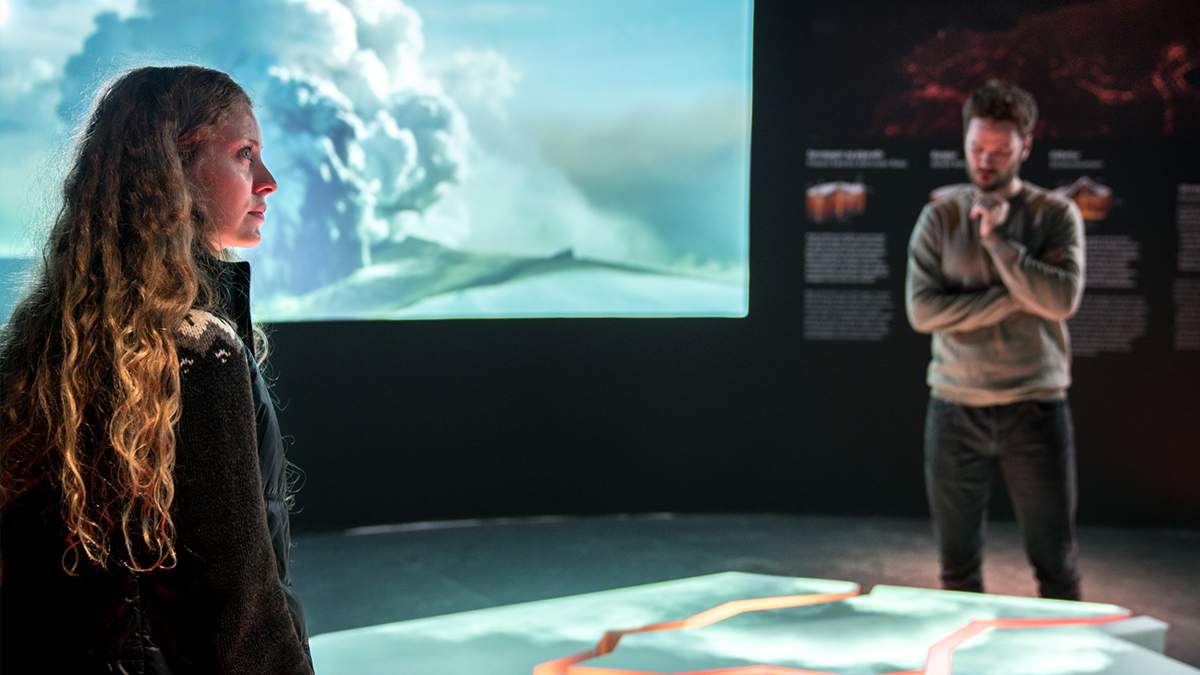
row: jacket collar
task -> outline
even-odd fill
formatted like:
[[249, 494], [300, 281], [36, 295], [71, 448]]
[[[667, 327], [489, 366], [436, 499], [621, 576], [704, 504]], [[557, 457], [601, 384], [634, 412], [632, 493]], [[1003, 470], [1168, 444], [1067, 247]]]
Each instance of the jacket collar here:
[[233, 322], [239, 336], [247, 347], [254, 350], [253, 325], [251, 316], [249, 295], [250, 287], [250, 263], [245, 261], [230, 262], [214, 259], [212, 263], [216, 273], [217, 296], [220, 307]]

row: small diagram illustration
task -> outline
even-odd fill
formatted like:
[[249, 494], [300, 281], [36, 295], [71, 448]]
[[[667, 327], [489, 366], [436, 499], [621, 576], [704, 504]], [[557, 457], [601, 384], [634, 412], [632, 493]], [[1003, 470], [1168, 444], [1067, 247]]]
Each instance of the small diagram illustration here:
[[1099, 221], [1106, 219], [1112, 204], [1112, 191], [1110, 187], [1097, 183], [1084, 175], [1071, 184], [1057, 188], [1053, 191], [1074, 201], [1079, 208], [1085, 220]]
[[866, 185], [860, 182], [848, 182], [838, 181], [818, 184], [807, 188], [805, 195], [808, 218], [815, 223], [823, 223], [832, 219], [843, 220], [863, 214], [866, 208]]

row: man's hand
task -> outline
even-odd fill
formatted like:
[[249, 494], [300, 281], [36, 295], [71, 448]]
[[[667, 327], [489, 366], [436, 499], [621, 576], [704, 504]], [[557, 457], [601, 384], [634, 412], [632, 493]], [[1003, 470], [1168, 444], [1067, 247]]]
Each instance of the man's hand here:
[[973, 201], [969, 215], [970, 219], [979, 219], [979, 233], [982, 240], [990, 236], [995, 226], [1004, 222], [1008, 216], [1009, 210], [1009, 204], [1007, 200], [992, 192], [981, 192]]

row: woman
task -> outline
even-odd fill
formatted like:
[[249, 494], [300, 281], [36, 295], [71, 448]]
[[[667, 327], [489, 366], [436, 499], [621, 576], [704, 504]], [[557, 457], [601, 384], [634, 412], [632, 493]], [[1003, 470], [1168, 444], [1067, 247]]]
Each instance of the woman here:
[[261, 136], [246, 93], [222, 72], [191, 66], [135, 69], [98, 95], [64, 186], [63, 203], [47, 244], [41, 274], [4, 331], [0, 369], [0, 464], [3, 664], [6, 672], [135, 673], [310, 673], [303, 614], [290, 589], [287, 567], [288, 528], [283, 454], [273, 412], [251, 351], [246, 267], [216, 260], [224, 247], [257, 245], [274, 179], [261, 162]]

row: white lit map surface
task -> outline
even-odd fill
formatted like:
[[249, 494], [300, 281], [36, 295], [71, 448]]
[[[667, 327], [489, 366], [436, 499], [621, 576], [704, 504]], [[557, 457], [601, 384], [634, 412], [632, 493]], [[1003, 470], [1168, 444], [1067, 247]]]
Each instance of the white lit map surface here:
[[313, 637], [311, 645], [317, 671], [326, 674], [422, 673], [512, 675], [785, 675], [808, 674], [855, 675], [1034, 675], [1131, 674], [1182, 675], [1200, 672], [1139, 644], [1161, 645], [1164, 624], [1148, 619], [1156, 628], [1138, 631], [1127, 609], [1110, 605], [879, 586], [863, 596], [852, 582], [780, 577], [730, 572], [714, 575], [337, 632]]

